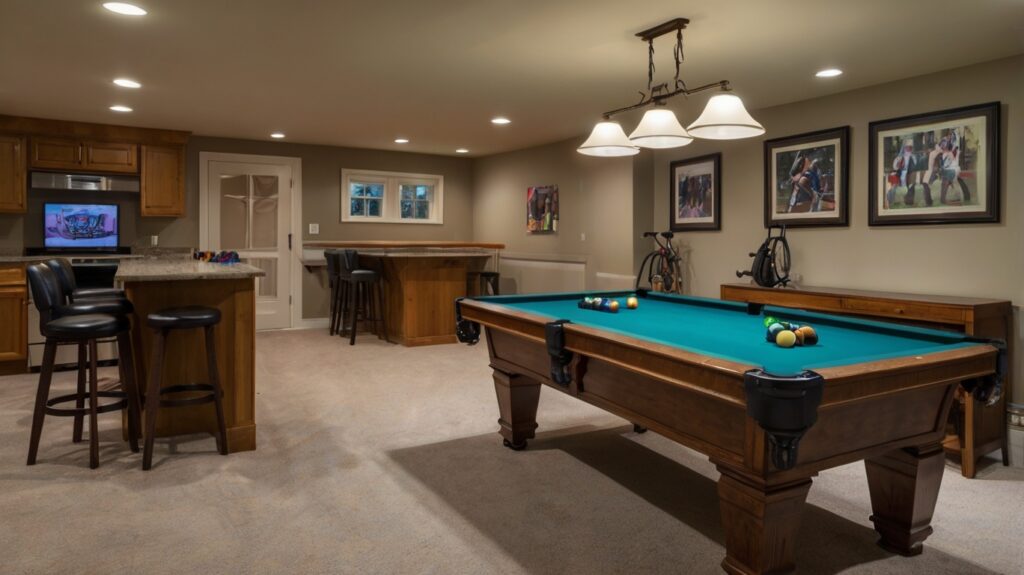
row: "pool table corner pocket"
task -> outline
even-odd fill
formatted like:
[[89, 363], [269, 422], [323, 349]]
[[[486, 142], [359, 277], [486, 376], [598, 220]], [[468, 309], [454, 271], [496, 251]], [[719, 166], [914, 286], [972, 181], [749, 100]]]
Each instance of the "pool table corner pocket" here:
[[747, 413], [765, 432], [768, 439], [772, 464], [779, 470], [789, 470], [796, 466], [800, 440], [817, 419], [817, 409], [823, 396], [824, 378], [819, 374], [808, 370], [794, 376], [777, 376], [760, 369], [753, 369], [744, 373], [744, 387], [747, 400]]

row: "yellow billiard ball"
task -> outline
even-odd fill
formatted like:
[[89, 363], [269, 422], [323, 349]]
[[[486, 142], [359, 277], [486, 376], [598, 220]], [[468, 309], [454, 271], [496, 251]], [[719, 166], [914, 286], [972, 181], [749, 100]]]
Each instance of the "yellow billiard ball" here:
[[626, 305], [628, 309], [638, 309], [638, 299], [634, 296], [629, 296], [626, 301]]
[[793, 347], [797, 341], [797, 336], [793, 331], [787, 330], [781, 330], [776, 336], [776, 344], [781, 347], [786, 348]]
[[620, 307], [620, 303], [616, 300], [613, 300], [609, 303], [609, 307], [610, 311], [614, 312], [618, 311]]

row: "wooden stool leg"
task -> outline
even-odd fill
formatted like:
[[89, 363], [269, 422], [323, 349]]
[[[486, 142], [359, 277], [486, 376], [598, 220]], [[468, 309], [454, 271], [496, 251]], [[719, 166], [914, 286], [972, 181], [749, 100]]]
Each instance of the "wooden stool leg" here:
[[45, 405], [48, 398], [52, 377], [57, 346], [56, 341], [48, 339], [45, 344], [43, 362], [41, 367], [40, 376], [32, 422], [29, 450], [27, 460], [27, 465], [35, 465], [45, 413]]
[[879, 545], [888, 550], [903, 555], [917, 555], [923, 551], [923, 542], [933, 531], [930, 525], [937, 499], [945, 463], [941, 443], [922, 447], [896, 450], [865, 461], [873, 514], [870, 518], [880, 536]]
[[216, 355], [214, 335], [214, 326], [206, 326], [204, 329], [204, 336], [207, 355], [207, 362], [209, 382], [213, 388], [215, 409], [218, 427], [218, 432], [217, 443], [220, 455], [228, 455], [228, 450], [225, 419], [223, 409], [222, 392], [216, 360]]
[[135, 453], [139, 453], [140, 418], [140, 405], [138, 384], [135, 378], [135, 370], [131, 339], [127, 331], [117, 335], [118, 360], [122, 387], [127, 396], [128, 437], [131, 451]]
[[[87, 366], [86, 343], [78, 343], [77, 395], [76, 402], [76, 408], [81, 409], [85, 407]], [[79, 443], [82, 439], [84, 417], [82, 414], [74, 415], [72, 443]]]
[[346, 320], [349, 309], [349, 303], [348, 305], [350, 287], [349, 282], [342, 280], [338, 294], [338, 326], [335, 332], [340, 335], [344, 335], [346, 328]]
[[361, 282], [354, 282], [349, 286], [350, 296], [349, 302], [351, 318], [350, 329], [350, 345], [354, 345], [355, 342], [359, 308], [359, 298]]
[[166, 330], [156, 330], [153, 341], [153, 352], [151, 358], [150, 375], [145, 398], [145, 427], [143, 457], [143, 470], [151, 469], [157, 416], [159, 409], [161, 381], [163, 368], [166, 337]]
[[334, 335], [336, 331], [336, 321], [338, 286], [334, 278], [328, 277], [330, 296], [330, 307], [329, 335]]
[[97, 343], [94, 338], [88, 342], [89, 348], [89, 424], [90, 456], [90, 469], [96, 469], [99, 465], [99, 450], [97, 413], [98, 403], [97, 347]]
[[376, 284], [376, 289], [380, 304], [379, 310], [381, 323], [381, 329], [385, 343], [391, 343], [388, 335], [386, 305], [385, 300], [386, 296], [385, 291], [383, 286], [384, 280], [380, 279]]

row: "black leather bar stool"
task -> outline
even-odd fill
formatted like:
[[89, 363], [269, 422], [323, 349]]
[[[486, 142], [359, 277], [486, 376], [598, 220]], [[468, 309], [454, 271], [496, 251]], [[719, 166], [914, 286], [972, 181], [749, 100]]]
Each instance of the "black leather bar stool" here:
[[359, 268], [358, 254], [356, 250], [341, 250], [341, 261], [340, 280], [344, 284], [341, 315], [343, 324], [346, 316], [349, 318], [348, 325], [350, 345], [355, 343], [357, 325], [360, 320], [370, 324], [371, 330], [390, 344], [387, 332], [386, 320], [385, 297], [381, 273], [373, 270]]
[[324, 254], [327, 264], [327, 272], [330, 291], [330, 311], [329, 334], [334, 335], [340, 332], [341, 328], [341, 314], [343, 303], [345, 300], [345, 289], [348, 283], [341, 280], [342, 261], [343, 255], [339, 250], [325, 250]]
[[[138, 452], [139, 404], [129, 332], [131, 326], [126, 314], [131, 311], [129, 302], [96, 302], [92, 304], [65, 304], [65, 295], [56, 274], [47, 265], [35, 264], [26, 268], [34, 302], [40, 314], [40, 329], [46, 339], [33, 417], [27, 465], [35, 465], [45, 415], [72, 416], [79, 420], [88, 414], [90, 429], [90, 468], [99, 467], [98, 429], [97, 414], [127, 409], [129, 445], [133, 452]], [[57, 346], [63, 343], [79, 344], [79, 393], [49, 398]], [[112, 337], [117, 341], [122, 390], [102, 391], [98, 389], [96, 340]], [[88, 407], [82, 405], [84, 397], [83, 365], [87, 362], [81, 350], [88, 348]], [[56, 406], [75, 400], [79, 405], [71, 409]], [[117, 400], [103, 405], [98, 404], [101, 397]]]
[[[214, 336], [214, 326], [220, 322], [221, 314], [217, 308], [194, 306], [168, 309], [147, 315], [147, 325], [155, 331], [148, 386], [145, 395], [145, 425], [143, 460], [143, 470], [151, 469], [157, 415], [160, 408], [214, 403], [218, 427], [216, 435], [218, 450], [221, 455], [228, 455], [225, 420], [222, 403], [222, 392], [217, 369]], [[162, 388], [161, 382], [165, 359], [166, 340], [172, 330], [200, 329], [204, 330], [208, 375], [209, 381], [205, 383], [178, 384]], [[190, 397], [164, 399], [163, 396], [189, 393]], [[205, 392], [198, 396], [193, 392]]]
[[58, 278], [68, 299], [72, 302], [82, 299], [115, 299], [125, 298], [124, 290], [113, 288], [78, 288], [73, 267], [67, 259], [61, 258], [54, 258], [47, 261], [46, 265], [52, 269]]
[[[472, 271], [467, 273], [467, 295], [500, 295], [500, 291], [499, 287], [500, 281], [500, 273], [489, 271]], [[474, 294], [474, 287], [477, 287], [478, 291]]]

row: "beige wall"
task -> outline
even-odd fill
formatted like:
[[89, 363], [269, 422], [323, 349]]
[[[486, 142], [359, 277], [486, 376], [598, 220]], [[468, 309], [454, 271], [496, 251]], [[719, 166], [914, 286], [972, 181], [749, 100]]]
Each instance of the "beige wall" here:
[[[588, 285], [593, 286], [595, 273], [632, 275], [633, 197], [633, 164], [631, 158], [601, 159], [583, 156], [574, 151], [580, 142], [574, 139], [519, 151], [480, 158], [473, 163], [473, 239], [505, 243], [509, 252], [529, 254], [555, 254], [587, 257]], [[526, 193], [528, 186], [559, 185], [559, 230], [553, 234], [526, 234]]]
[[[374, 150], [202, 137], [192, 137], [188, 144], [187, 175], [188, 217], [163, 223], [160, 245], [196, 245], [198, 241], [198, 172], [200, 152], [212, 152], [297, 157], [302, 161], [303, 199], [302, 230], [295, 230], [296, 236], [306, 241], [321, 240], [467, 240], [472, 236], [471, 159]], [[444, 225], [340, 223], [340, 176], [342, 168], [348, 168], [435, 174], [444, 175]], [[328, 303], [323, 271], [312, 273], [303, 270], [303, 318], [327, 317]], [[314, 237], [308, 234], [308, 223], [320, 223], [320, 234]]]

